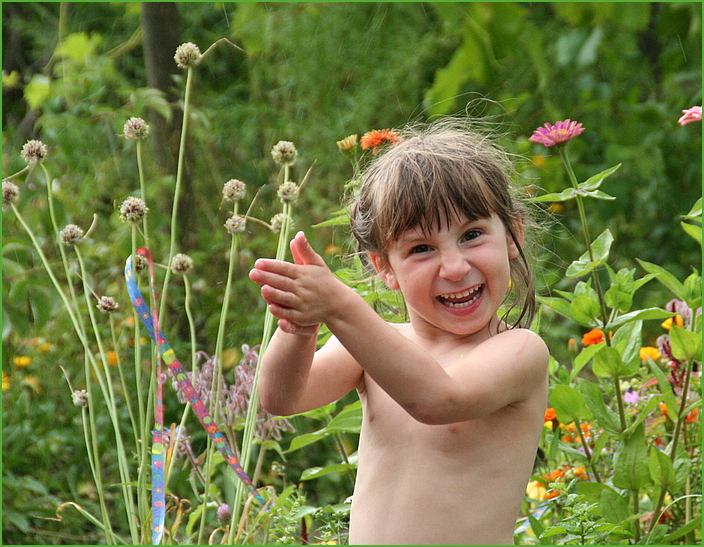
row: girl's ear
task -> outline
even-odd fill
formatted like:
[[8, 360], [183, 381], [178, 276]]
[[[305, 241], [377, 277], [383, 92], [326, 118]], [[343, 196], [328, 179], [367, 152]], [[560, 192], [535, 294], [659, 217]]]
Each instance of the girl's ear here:
[[522, 218], [518, 217], [514, 222], [512, 227], [513, 237], [509, 230], [507, 230], [507, 239], [509, 258], [512, 259], [516, 258], [520, 255], [519, 246], [522, 247], [524, 242], [524, 228]]
[[377, 253], [369, 253], [369, 257], [374, 268], [378, 275], [390, 290], [398, 290], [400, 287], [393, 271], [385, 258], [381, 255]]

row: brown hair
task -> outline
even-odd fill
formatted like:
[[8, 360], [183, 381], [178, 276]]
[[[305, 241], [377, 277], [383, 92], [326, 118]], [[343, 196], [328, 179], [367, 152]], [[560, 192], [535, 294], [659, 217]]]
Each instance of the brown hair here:
[[533, 276], [523, 249], [518, 238], [517, 223], [529, 221], [526, 206], [513, 196], [509, 177], [513, 170], [507, 153], [483, 134], [467, 130], [463, 122], [445, 120], [422, 127], [410, 127], [401, 132], [403, 140], [372, 162], [363, 174], [361, 186], [350, 208], [351, 229], [363, 256], [370, 252], [385, 255], [390, 243], [398, 239], [402, 233], [417, 227], [424, 231], [436, 229], [456, 215], [465, 215], [471, 220], [489, 217], [493, 212], [499, 217], [519, 250], [519, 256], [511, 261], [512, 294], [504, 320], [512, 310], [518, 309], [518, 317], [513, 322], [513, 326], [529, 326], [536, 308]]

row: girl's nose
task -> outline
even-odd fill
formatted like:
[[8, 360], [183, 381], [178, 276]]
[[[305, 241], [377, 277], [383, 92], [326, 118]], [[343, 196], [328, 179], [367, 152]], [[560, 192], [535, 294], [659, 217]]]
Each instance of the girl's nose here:
[[457, 248], [441, 253], [440, 276], [451, 281], [461, 281], [467, 273], [471, 270], [471, 266], [462, 254]]

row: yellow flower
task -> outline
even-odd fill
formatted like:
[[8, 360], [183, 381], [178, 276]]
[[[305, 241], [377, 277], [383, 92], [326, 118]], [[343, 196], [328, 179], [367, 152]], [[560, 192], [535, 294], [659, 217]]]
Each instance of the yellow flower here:
[[654, 347], [647, 346], [641, 348], [639, 354], [642, 362], [647, 362], [649, 358], [654, 361], [655, 361], [661, 357], [661, 355], [658, 349]]
[[671, 329], [673, 322], [679, 327], [682, 328], [684, 325], [684, 321], [682, 317], [678, 314], [673, 318], [669, 318], [665, 321], [661, 325], [664, 329], [669, 330]]
[[6, 371], [2, 371], [2, 392], [7, 391], [10, 387], [10, 381], [9, 376], [4, 372]]
[[539, 481], [535, 480], [528, 483], [526, 490], [526, 493], [529, 498], [537, 500], [543, 500], [545, 496], [547, 488]]
[[116, 352], [112, 350], [109, 350], [106, 355], [106, 359], [108, 364], [111, 366], [115, 366], [118, 362], [118, 358]]
[[14, 363], [17, 367], [25, 368], [23, 367], [28, 367], [32, 362], [32, 358], [28, 356], [16, 356], [12, 358]]

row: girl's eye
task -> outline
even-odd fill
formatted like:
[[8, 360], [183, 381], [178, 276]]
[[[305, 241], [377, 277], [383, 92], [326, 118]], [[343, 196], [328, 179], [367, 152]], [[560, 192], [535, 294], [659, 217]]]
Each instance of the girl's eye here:
[[480, 231], [476, 229], [473, 229], [466, 232], [463, 237], [463, 241], [469, 241], [475, 239], [481, 235]]
[[430, 250], [430, 246], [425, 244], [421, 244], [415, 246], [411, 249], [410, 254], [424, 253]]

